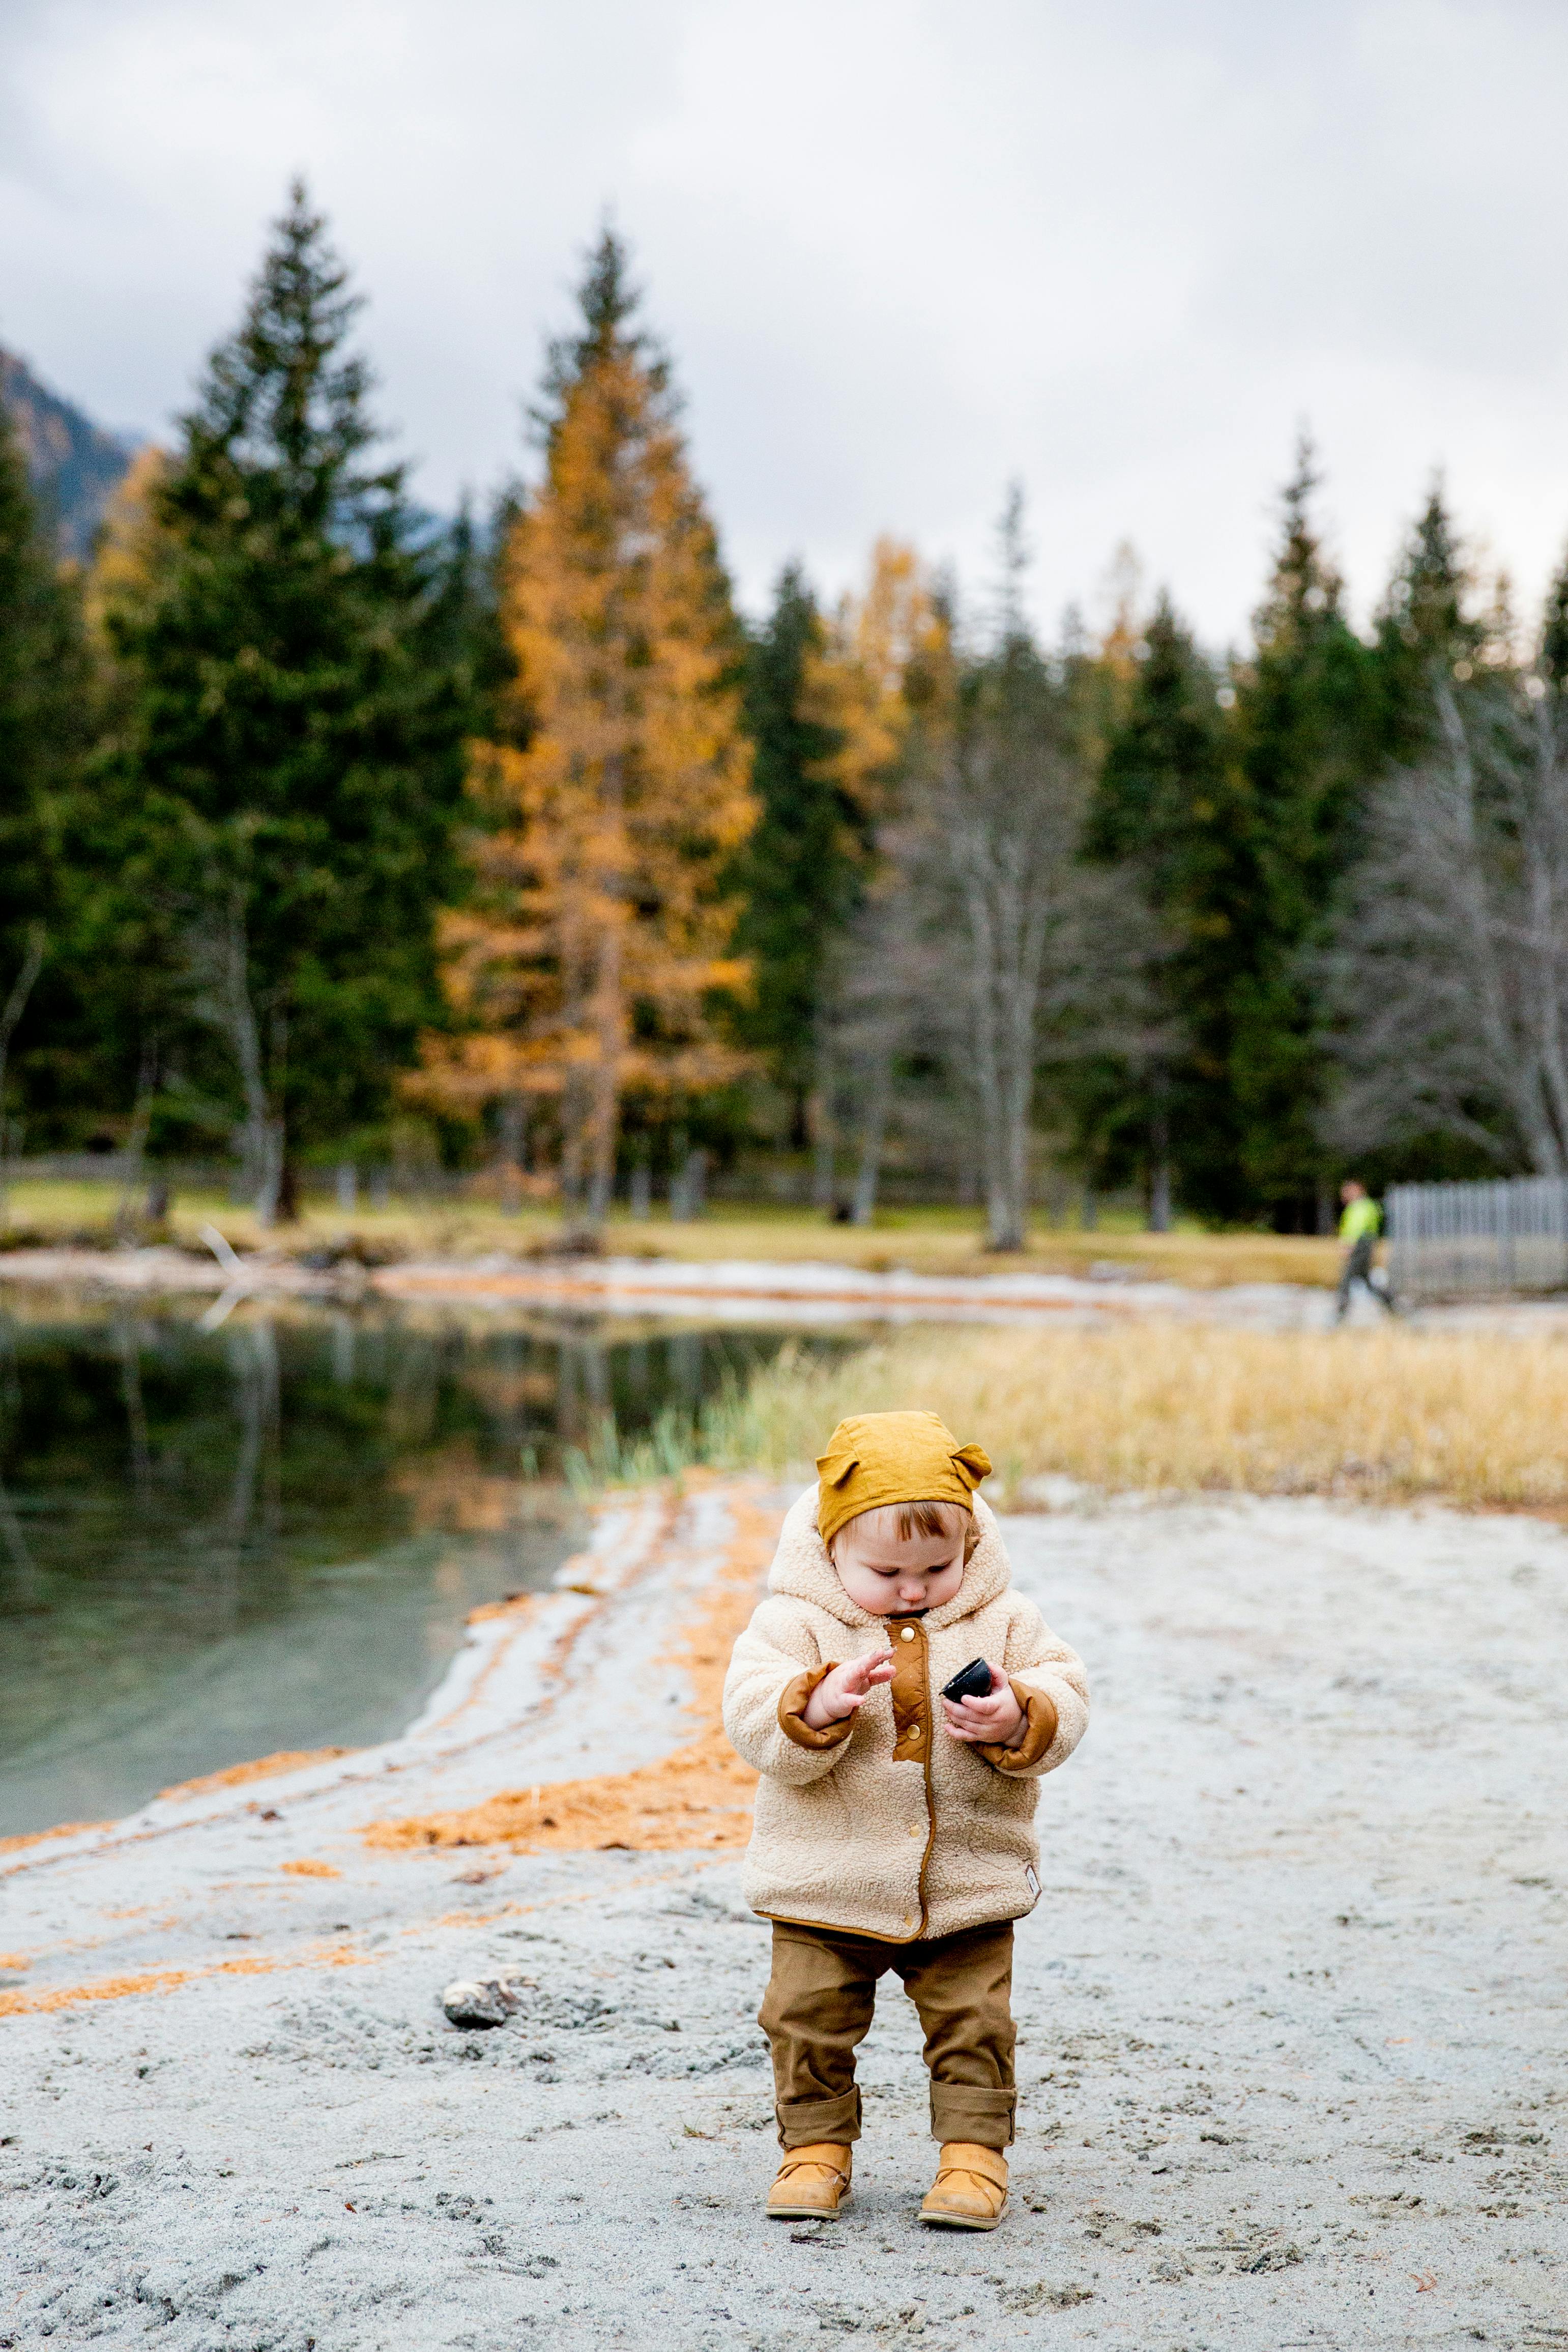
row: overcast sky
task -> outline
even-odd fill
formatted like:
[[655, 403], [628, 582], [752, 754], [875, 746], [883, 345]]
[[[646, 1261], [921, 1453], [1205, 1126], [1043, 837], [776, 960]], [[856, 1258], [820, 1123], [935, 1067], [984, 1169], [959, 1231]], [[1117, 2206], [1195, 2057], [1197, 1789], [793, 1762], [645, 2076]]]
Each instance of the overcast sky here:
[[1035, 605], [1048, 625], [1069, 597], [1100, 618], [1107, 565], [1124, 539], [1214, 640], [1239, 637], [1260, 589], [1279, 485], [1303, 418], [1321, 444], [1324, 518], [1363, 614], [1438, 462], [1462, 520], [1534, 601], [1568, 534], [1567, 0], [19, 0], [0, 5], [0, 339], [104, 423], [165, 433], [212, 341], [227, 329], [290, 173], [303, 170], [366, 294], [363, 335], [426, 503], [489, 493], [524, 457], [520, 421], [547, 332], [565, 323], [579, 254], [606, 205], [635, 245], [651, 317], [677, 358], [694, 454], [744, 599], [755, 608], [782, 561], [797, 551], [829, 591], [858, 576], [878, 531], [903, 534], [978, 586], [1006, 479], [1020, 476], [1030, 499]]

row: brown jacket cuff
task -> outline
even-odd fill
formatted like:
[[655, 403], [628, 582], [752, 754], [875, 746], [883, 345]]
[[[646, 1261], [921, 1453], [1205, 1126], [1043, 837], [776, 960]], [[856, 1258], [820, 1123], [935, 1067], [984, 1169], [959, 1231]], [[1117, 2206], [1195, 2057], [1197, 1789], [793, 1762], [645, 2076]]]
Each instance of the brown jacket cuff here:
[[832, 1669], [826, 1665], [800, 1673], [786, 1685], [780, 1696], [777, 1712], [779, 1726], [788, 1738], [805, 1748], [819, 1749], [833, 1747], [847, 1738], [853, 1727], [854, 1713], [819, 1729], [804, 1721], [805, 1710], [816, 1688]]
[[1037, 1765], [1056, 1739], [1059, 1714], [1049, 1696], [1009, 1677], [1010, 1686], [1026, 1719], [1022, 1736], [1016, 1744], [981, 1743], [976, 1751], [999, 1770], [1016, 1773], [1026, 1771]]

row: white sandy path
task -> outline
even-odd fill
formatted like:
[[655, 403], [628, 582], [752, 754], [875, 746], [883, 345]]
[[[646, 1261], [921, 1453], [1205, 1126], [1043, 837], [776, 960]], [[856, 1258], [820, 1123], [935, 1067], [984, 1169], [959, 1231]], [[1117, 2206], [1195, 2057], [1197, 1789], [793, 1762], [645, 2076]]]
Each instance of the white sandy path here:
[[[733, 1857], [605, 1853], [518, 1858], [490, 1885], [458, 1884], [465, 1855], [366, 1853], [350, 1832], [377, 1808], [363, 1779], [315, 1799], [268, 1783], [277, 1824], [232, 1804], [221, 1822], [30, 1864], [8, 1884], [6, 1944], [69, 1932], [78, 1949], [46, 1948], [29, 1979], [253, 1950], [305, 1963], [291, 1974], [198, 1979], [173, 1992], [0, 2022], [6, 2086], [0, 2167], [0, 2345], [160, 2344], [175, 2352], [360, 2352], [360, 2347], [816, 2347], [852, 2337], [929, 2346], [1126, 2344], [1140, 2352], [1231, 2347], [1558, 2345], [1568, 2340], [1563, 2193], [1564, 1666], [1568, 1664], [1568, 1543], [1540, 1521], [1246, 1501], [1085, 1509], [1009, 1523], [1020, 1581], [1090, 1660], [1098, 1711], [1085, 1748], [1045, 1790], [1046, 1896], [1020, 1936], [1022, 2134], [1014, 2211], [994, 2238], [933, 2237], [911, 2219], [930, 2163], [917, 2038], [906, 2003], [888, 1995], [863, 2063], [868, 2121], [855, 2204], [826, 2230], [768, 2227], [755, 2210], [773, 2160], [755, 2013], [768, 1939], [739, 1906]], [[628, 1715], [628, 1665], [666, 1638], [649, 1587], [725, 1543], [726, 1492], [712, 1489], [678, 1529], [619, 1535], [649, 1567], [618, 1599], [547, 1603], [582, 1611], [592, 1738], [646, 1754], [653, 1727]], [[521, 2018], [494, 2035], [459, 2036], [434, 2006], [447, 1976], [509, 1959], [535, 1979]], [[583, 1769], [560, 1700], [490, 1744], [489, 1784]], [[342, 1880], [281, 1879], [277, 1857], [329, 1852]], [[310, 1939], [331, 1934], [365, 1966], [310, 1965]]]

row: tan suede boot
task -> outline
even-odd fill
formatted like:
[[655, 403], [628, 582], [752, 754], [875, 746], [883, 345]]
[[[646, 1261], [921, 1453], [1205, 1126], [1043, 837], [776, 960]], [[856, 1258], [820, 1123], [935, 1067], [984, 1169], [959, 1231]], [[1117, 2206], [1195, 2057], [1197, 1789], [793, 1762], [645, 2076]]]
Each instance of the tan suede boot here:
[[997, 2227], [1006, 2204], [1008, 2174], [1006, 2158], [1001, 2151], [975, 2144], [951, 2142], [942, 2145], [936, 2179], [921, 2209], [921, 2220], [935, 2225], [985, 2231]]
[[773, 2218], [823, 2218], [834, 2216], [849, 2195], [852, 2155], [848, 2145], [821, 2142], [786, 2150], [767, 2202], [767, 2214]]

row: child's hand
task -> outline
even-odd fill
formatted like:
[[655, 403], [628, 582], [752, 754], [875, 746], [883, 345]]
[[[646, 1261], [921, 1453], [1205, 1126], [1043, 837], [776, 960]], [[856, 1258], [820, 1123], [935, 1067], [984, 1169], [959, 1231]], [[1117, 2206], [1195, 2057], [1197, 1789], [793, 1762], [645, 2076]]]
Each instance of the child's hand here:
[[1018, 1741], [1028, 1720], [1025, 1710], [1020, 1706], [1005, 1674], [991, 1661], [985, 1661], [992, 1670], [991, 1694], [957, 1702], [943, 1699], [948, 1734], [961, 1741], [1013, 1746]]
[[853, 1714], [873, 1689], [892, 1680], [893, 1668], [890, 1645], [833, 1668], [814, 1689], [802, 1717], [809, 1727], [819, 1730]]

